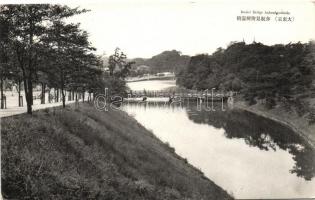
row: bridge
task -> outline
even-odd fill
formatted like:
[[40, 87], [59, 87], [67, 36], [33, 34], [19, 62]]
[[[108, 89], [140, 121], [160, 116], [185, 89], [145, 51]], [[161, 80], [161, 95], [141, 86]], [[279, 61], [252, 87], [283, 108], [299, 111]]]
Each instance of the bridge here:
[[168, 75], [161, 76], [153, 75], [149, 75], [141, 77], [129, 77], [124, 80], [127, 82], [136, 82], [140, 81], [155, 80], [171, 80], [175, 79], [175, 75], [174, 74], [170, 74]]
[[130, 90], [128, 93], [127, 98], [128, 100], [137, 101], [145, 101], [145, 100], [149, 101], [151, 100], [156, 101], [159, 99], [166, 101], [165, 100], [166, 97], [170, 100], [193, 101], [225, 101], [230, 97], [234, 96], [237, 94], [234, 92], [220, 92], [204, 91], [186, 90], [182, 91], [170, 90]]

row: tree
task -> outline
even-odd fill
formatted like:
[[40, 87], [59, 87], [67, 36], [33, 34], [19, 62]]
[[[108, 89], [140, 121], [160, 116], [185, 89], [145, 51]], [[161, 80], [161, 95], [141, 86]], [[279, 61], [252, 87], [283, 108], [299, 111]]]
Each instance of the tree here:
[[[9, 38], [9, 26], [8, 17], [1, 15], [0, 16], [0, 94], [1, 104], [0, 108], [4, 110], [4, 103], [5, 99], [4, 92], [4, 82], [5, 78], [8, 78], [11, 74], [12, 76], [12, 71], [9, 58], [10, 47]], [[2, 11], [3, 7], [0, 7], [0, 11]]]
[[234, 90], [241, 91], [244, 95], [245, 99], [251, 103], [255, 103], [257, 99], [263, 99], [267, 107], [272, 108], [276, 103], [282, 99], [291, 101], [291, 105], [304, 112], [306, 103], [302, 97], [309, 94], [312, 87], [312, 82], [314, 79], [314, 45], [310, 44], [292, 43], [284, 45], [280, 44], [271, 46], [267, 46], [260, 43], [245, 44], [244, 42], [234, 42], [225, 49], [220, 48], [211, 55], [197, 55], [192, 57], [188, 66], [183, 69], [177, 76], [177, 83], [189, 89], [193, 88], [201, 90], [212, 88], [214, 87], [226, 90]]
[[22, 73], [22, 76], [27, 105], [27, 113], [32, 114], [33, 94], [33, 85], [35, 81], [39, 65], [39, 56], [44, 45], [43, 40], [47, 35], [50, 28], [54, 21], [60, 21], [65, 18], [84, 12], [76, 8], [72, 9], [66, 6], [43, 4], [31, 5], [33, 4], [26, 5], [20, 4], [22, 5], [1, 5], [1, 11], [0, 15], [8, 20], [9, 24], [9, 37], [12, 42], [12, 46], [14, 50], [18, 61], [18, 65]]
[[132, 64], [134, 64], [134, 62], [129, 62], [128, 63], [126, 54], [125, 54], [118, 48], [116, 48], [114, 54], [109, 57], [109, 62], [108, 60], [109, 66], [109, 74], [110, 76], [114, 76], [118, 78], [124, 78], [129, 74], [131, 67]]
[[52, 67], [49, 68], [46, 72], [50, 74], [57, 74], [56, 81], [60, 87], [62, 96], [63, 103], [63, 107], [65, 107], [65, 88], [76, 90], [80, 89], [78, 87], [84, 88], [82, 80], [82, 75], [87, 68], [93, 65], [98, 65], [97, 58], [89, 52], [95, 49], [89, 45], [91, 44], [88, 41], [88, 34], [84, 31], [79, 28], [79, 24], [67, 24], [59, 20], [55, 20], [50, 28], [46, 38], [44, 40], [49, 47], [50, 54], [54, 60], [54, 62], [51, 62]]

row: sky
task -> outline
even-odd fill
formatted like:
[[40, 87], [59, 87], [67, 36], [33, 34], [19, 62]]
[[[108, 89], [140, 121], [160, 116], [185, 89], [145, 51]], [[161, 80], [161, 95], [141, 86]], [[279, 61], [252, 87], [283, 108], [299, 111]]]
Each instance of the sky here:
[[[70, 21], [81, 23], [81, 27], [89, 33], [92, 45], [97, 48], [97, 54], [102, 54], [111, 55], [118, 46], [129, 58], [133, 58], [137, 57], [148, 58], [167, 50], [177, 50], [187, 55], [193, 55], [203, 53], [213, 53], [217, 48], [221, 47], [225, 48], [233, 41], [245, 41], [246, 43], [259, 42], [269, 45], [280, 43], [299, 42], [297, 41], [306, 42], [315, 38], [315, 4], [308, 0], [262, 0], [258, 1], [252, 0], [152, 0], [135, 0], [131, 1], [123, 0], [94, 0], [90, 1], [76, 0], [55, 0], [54, 3], [66, 4], [72, 7], [79, 6], [90, 10], [90, 12], [73, 17]], [[236, 17], [241, 15], [248, 16], [270, 16], [270, 21], [238, 21]], [[252, 10], [259, 11], [285, 11], [290, 13], [289, 15], [257, 14], [252, 14]], [[276, 16], [285, 17], [294, 17], [294, 22], [280, 22], [275, 20]], [[25, 2], [30, 3], [43, 3], [47, 1], [38, 1], [20, 0], [17, 3]], [[241, 14], [241, 11], [251, 11], [251, 14]], [[1, 0], [4, 4], [9, 0]]]
[[[280, 43], [299, 42], [297, 41], [306, 42], [315, 38], [315, 4], [309, 1], [246, 1], [242, 0], [226, 1], [200, 1], [196, 0], [190, 1], [132, 1], [112, 1], [75, 4], [73, 6], [79, 5], [82, 8], [90, 9], [91, 11], [76, 17], [72, 21], [81, 23], [83, 29], [87, 30], [90, 35], [90, 40], [97, 49], [97, 53], [109, 55], [113, 53], [117, 46], [131, 58], [140, 57], [148, 58], [160, 53], [163, 51], [176, 49], [187, 55], [193, 55], [201, 53], [212, 53], [219, 47], [225, 48], [232, 41], [245, 41], [246, 43], [259, 42], [269, 45]], [[275, 21], [276, 15], [269, 14], [269, 15], [262, 14], [261, 16], [270, 16], [270, 22], [246, 21], [237, 21], [237, 16], [242, 15], [241, 11], [251, 11], [251, 14], [242, 14], [246, 16], [260, 16], [253, 14], [253, 10], [258, 11], [287, 11], [291, 15], [277, 15], [279, 16], [294, 17], [294, 22], [283, 22]]]

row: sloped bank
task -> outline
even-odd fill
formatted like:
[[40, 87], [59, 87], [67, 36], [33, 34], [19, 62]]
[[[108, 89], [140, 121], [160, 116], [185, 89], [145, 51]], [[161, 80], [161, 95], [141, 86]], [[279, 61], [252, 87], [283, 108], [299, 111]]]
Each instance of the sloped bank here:
[[244, 102], [240, 101], [234, 104], [233, 107], [238, 109], [245, 110], [247, 111], [266, 118], [273, 120], [286, 126], [290, 128], [296, 133], [302, 137], [305, 141], [307, 143], [313, 148], [315, 148], [315, 125], [309, 125], [307, 121], [304, 119], [295, 115], [296, 114], [289, 113], [283, 109], [279, 108], [271, 109], [269, 110], [260, 105], [247, 106]]
[[56, 108], [47, 109], [35, 112], [31, 117], [25, 114], [1, 119], [1, 144], [2, 160], [1, 164], [2, 194], [4, 198], [25, 199], [119, 199], [145, 200], [154, 199], [194, 199], [198, 200], [225, 199], [233, 199], [226, 192], [204, 176], [200, 171], [190, 165], [182, 158], [175, 154], [173, 149], [159, 140], [150, 132], [125, 113], [120, 111], [101, 112], [96, 110], [88, 104], [80, 104], [78, 108], [68, 106], [66, 109]]

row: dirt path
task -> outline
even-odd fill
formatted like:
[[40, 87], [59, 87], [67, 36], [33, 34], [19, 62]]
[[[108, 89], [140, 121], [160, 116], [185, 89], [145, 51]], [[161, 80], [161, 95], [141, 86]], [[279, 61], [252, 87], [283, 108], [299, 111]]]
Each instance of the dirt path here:
[[[20, 114], [25, 113], [27, 112], [27, 108], [26, 105], [23, 107], [10, 107], [6, 109], [0, 109], [0, 118], [5, 117], [16, 115]], [[52, 107], [61, 106], [62, 104], [62, 102], [57, 102], [53, 103], [37, 104], [33, 105], [33, 110], [38, 110]], [[66, 104], [74, 103], [76, 101], [66, 101]]]

